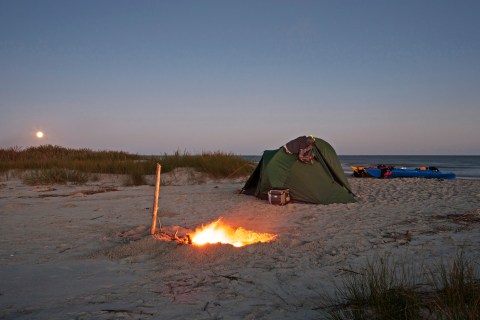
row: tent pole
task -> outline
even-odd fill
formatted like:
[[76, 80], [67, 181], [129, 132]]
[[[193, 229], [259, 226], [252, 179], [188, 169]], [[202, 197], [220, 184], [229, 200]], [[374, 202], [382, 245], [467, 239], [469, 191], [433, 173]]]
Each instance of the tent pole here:
[[[156, 223], [157, 219], [158, 203], [160, 184], [161, 166], [158, 162], [157, 164], [156, 175], [156, 182], [154, 200], [153, 206], [152, 221], [151, 229], [150, 234], [153, 236], [156, 230]], [[161, 228], [160, 219], [159, 221], [160, 228]]]

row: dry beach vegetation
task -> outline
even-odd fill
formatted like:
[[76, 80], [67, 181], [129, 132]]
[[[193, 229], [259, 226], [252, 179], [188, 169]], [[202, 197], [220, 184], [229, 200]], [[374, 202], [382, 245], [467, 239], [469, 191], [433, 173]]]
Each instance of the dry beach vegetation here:
[[127, 176], [126, 184], [135, 185], [148, 184], [144, 176], [155, 174], [156, 163], [162, 162], [162, 172], [167, 173], [178, 168], [190, 168], [214, 178], [234, 178], [246, 175], [252, 170], [253, 164], [231, 153], [218, 152], [204, 152], [200, 154], [191, 154], [185, 151], [181, 153], [177, 150], [173, 155], [165, 154], [161, 156], [142, 156], [121, 151], [96, 151], [88, 149], [75, 149], [49, 145], [24, 149], [17, 147], [5, 149], [0, 149], [0, 173], [15, 170], [22, 173], [24, 182], [31, 185], [72, 182], [73, 183], [83, 183], [89, 180], [96, 180], [98, 174], [119, 174]]
[[[275, 233], [278, 237], [275, 241], [238, 248], [228, 245], [181, 245], [173, 241], [157, 241], [149, 235], [154, 189], [153, 184], [156, 159], [117, 152], [101, 152], [104, 159], [89, 150], [75, 150], [48, 146], [30, 150], [38, 153], [17, 157], [23, 150], [0, 150], [0, 319], [337, 319], [479, 319], [480, 180], [443, 181], [420, 179], [379, 180], [375, 179], [349, 179], [358, 201], [350, 204], [318, 205], [292, 203], [281, 207], [238, 193], [252, 169], [251, 165], [233, 155], [206, 152], [202, 155], [177, 154], [162, 157], [162, 184], [160, 193], [159, 216], [164, 226], [172, 230], [187, 230], [223, 217], [224, 222], [259, 232]], [[145, 183], [133, 183], [132, 174], [139, 174]], [[63, 171], [67, 176], [51, 181], [52, 176], [62, 176]], [[72, 178], [71, 171], [86, 178]], [[214, 162], [215, 169], [206, 166], [205, 162]], [[75, 153], [77, 158], [66, 157]]]

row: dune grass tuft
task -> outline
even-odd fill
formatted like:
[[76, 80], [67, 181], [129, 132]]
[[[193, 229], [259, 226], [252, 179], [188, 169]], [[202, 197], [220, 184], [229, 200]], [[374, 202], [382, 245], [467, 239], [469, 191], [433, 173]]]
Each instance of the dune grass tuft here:
[[443, 316], [438, 319], [480, 319], [480, 279], [478, 271], [475, 267], [475, 262], [465, 256], [464, 252], [460, 251], [451, 263], [441, 263], [434, 269], [429, 272], [429, 278], [431, 283], [435, 289], [435, 294], [429, 302], [429, 304], [436, 314]]
[[145, 176], [139, 171], [135, 171], [131, 173], [125, 178], [124, 185], [127, 186], [136, 186], [148, 184], [147, 183]]
[[449, 264], [439, 263], [427, 272], [423, 272], [421, 277], [416, 273], [412, 263], [396, 262], [389, 257], [367, 262], [366, 267], [360, 272], [354, 272], [345, 277], [339, 286], [337, 283], [335, 296], [325, 295], [319, 309], [324, 311], [330, 319], [338, 320], [395, 319], [401, 320], [414, 319], [456, 320], [463, 319], [479, 319], [480, 311], [480, 283], [475, 262], [466, 258], [463, 249]]
[[345, 277], [341, 286], [337, 287], [336, 297], [328, 299], [331, 307], [327, 308], [332, 319], [390, 319], [394, 320], [399, 319], [417, 319], [419, 314], [420, 310], [416, 293], [414, 289], [415, 284], [414, 282], [413, 269], [404, 264], [394, 261], [390, 256], [373, 261], [368, 261], [366, 267], [360, 272], [351, 274]]
[[61, 168], [50, 168], [48, 169], [40, 170], [36, 170], [30, 171], [25, 173], [22, 178], [24, 183], [30, 185], [53, 184], [66, 184], [67, 182], [80, 184], [89, 181], [89, 174], [78, 171]]

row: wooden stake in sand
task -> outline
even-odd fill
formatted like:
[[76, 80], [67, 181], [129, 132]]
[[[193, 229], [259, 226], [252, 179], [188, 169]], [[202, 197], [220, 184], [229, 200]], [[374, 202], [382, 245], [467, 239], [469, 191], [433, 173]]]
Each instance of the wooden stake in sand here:
[[[151, 231], [151, 235], [155, 234], [156, 228], [157, 215], [158, 207], [158, 203], [160, 184], [161, 166], [158, 162], [157, 164], [156, 177], [156, 183], [154, 199], [153, 207], [152, 220]], [[161, 229], [161, 224], [160, 227]]]

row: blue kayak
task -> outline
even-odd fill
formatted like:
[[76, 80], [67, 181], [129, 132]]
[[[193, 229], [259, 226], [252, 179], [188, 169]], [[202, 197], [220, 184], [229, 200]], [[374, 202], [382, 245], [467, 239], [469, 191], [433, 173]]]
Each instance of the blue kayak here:
[[398, 168], [391, 169], [380, 169], [375, 167], [373, 168], [365, 168], [365, 171], [371, 176], [377, 178], [421, 178], [444, 179], [451, 180], [456, 178], [455, 174], [451, 172], [446, 172], [426, 170], [412, 169], [396, 169]]

